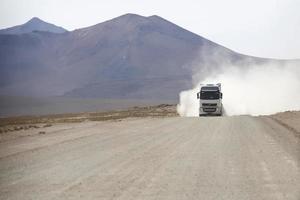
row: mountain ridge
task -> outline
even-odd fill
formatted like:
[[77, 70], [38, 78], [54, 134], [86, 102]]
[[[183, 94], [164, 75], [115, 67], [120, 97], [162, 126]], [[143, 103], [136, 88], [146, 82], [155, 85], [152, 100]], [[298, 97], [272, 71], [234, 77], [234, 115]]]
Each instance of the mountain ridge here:
[[216, 71], [221, 63], [212, 56], [217, 53], [221, 60], [246, 67], [247, 63], [282, 62], [281, 60], [264, 59], [240, 54], [185, 29], [158, 16], [145, 17], [133, 14], [126, 14], [91, 26], [60, 34], [40, 31], [36, 31], [21, 35], [0, 35], [0, 95], [50, 96], [91, 97], [103, 98], [142, 99], [177, 99], [180, 91], [193, 87], [193, 74], [206, 68], [211, 72]]
[[63, 28], [50, 23], [44, 21], [37, 17], [34, 17], [30, 19], [30, 20], [23, 24], [3, 29], [0, 30], [0, 34], [12, 34], [17, 35], [19, 34], [30, 33], [34, 31], [41, 31], [57, 33], [63, 33], [67, 31], [67, 30]]

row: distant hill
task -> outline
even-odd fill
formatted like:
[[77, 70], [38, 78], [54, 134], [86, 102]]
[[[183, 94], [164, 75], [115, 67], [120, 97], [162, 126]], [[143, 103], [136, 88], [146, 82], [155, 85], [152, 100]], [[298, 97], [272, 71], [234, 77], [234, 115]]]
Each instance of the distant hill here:
[[[221, 62], [243, 63], [250, 62], [269, 62], [269, 59], [258, 58], [239, 54], [180, 27], [158, 16], [145, 17], [133, 14], [126, 14], [108, 21], [85, 28], [59, 34], [48, 32], [41, 32], [37, 31], [20, 35], [0, 35], [0, 95], [46, 96], [91, 97], [127, 99], [166, 99], [177, 100], [179, 92], [192, 87], [192, 78], [195, 71], [195, 64], [198, 72], [202, 69], [210, 71], [217, 69]], [[218, 61], [213, 55], [218, 54]]]
[[0, 30], [0, 34], [19, 34], [30, 33], [34, 31], [43, 31], [55, 33], [63, 33], [67, 31], [63, 28], [43, 21], [40, 19], [36, 17], [33, 18], [24, 24], [20, 25], [5, 29]]

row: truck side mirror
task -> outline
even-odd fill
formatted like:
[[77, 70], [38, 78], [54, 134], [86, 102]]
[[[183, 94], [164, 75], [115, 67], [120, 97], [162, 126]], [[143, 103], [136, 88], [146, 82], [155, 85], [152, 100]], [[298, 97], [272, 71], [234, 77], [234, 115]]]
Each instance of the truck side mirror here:
[[197, 93], [197, 99], [201, 98], [200, 97], [199, 93]]
[[223, 96], [223, 93], [220, 93], [220, 97], [222, 100]]

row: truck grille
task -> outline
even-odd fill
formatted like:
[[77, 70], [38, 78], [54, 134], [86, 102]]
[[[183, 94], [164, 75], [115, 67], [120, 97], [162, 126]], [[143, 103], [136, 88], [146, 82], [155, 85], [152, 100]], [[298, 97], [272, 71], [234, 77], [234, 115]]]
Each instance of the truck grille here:
[[202, 103], [202, 106], [217, 106], [217, 104], [215, 103]]
[[203, 108], [204, 113], [205, 112], [209, 112], [207, 113], [212, 112], [216, 112], [216, 108]]

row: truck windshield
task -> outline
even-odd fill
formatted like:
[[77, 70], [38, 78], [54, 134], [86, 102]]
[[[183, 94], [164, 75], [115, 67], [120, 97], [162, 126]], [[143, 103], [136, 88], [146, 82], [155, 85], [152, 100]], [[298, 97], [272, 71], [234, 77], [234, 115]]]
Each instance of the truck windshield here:
[[219, 91], [201, 91], [200, 94], [200, 99], [218, 99], [220, 98]]

